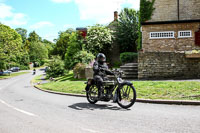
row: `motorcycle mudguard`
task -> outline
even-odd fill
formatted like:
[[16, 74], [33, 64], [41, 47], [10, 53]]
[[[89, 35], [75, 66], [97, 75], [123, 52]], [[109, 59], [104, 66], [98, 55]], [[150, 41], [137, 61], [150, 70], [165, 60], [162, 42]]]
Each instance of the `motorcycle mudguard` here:
[[87, 84], [85, 88], [86, 91], [89, 91], [90, 85]]

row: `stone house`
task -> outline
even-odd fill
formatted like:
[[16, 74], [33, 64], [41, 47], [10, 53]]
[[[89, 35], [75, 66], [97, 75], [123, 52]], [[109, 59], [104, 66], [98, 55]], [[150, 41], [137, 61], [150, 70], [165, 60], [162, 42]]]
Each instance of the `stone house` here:
[[142, 34], [142, 51], [139, 52], [138, 65], [138, 79], [162, 79], [166, 78], [170, 79], [175, 78], [187, 79], [190, 78], [200, 78], [200, 54], [195, 54], [198, 56], [187, 56], [188, 51], [196, 50], [200, 50], [200, 0], [155, 0], [154, 6], [155, 10], [154, 10], [150, 20], [143, 23], [141, 28]]

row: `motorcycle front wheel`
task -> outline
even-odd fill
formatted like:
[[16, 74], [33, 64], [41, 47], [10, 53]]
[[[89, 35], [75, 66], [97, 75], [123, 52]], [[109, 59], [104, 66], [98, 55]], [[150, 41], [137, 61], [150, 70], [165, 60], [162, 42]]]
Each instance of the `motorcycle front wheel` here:
[[87, 99], [89, 103], [94, 104], [99, 100], [97, 100], [98, 98], [98, 89], [95, 85], [91, 85], [86, 93]]
[[117, 102], [119, 106], [126, 109], [129, 108], [135, 103], [136, 99], [136, 91], [134, 87], [132, 86], [134, 85], [123, 85], [118, 91], [118, 95]]

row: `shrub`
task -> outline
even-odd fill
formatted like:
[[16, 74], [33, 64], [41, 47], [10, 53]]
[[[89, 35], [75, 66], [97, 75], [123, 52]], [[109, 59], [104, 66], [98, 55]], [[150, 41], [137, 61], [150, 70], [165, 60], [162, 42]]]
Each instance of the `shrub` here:
[[65, 70], [64, 66], [64, 62], [62, 61], [60, 56], [53, 56], [51, 61], [49, 61], [48, 66], [47, 73], [46, 71], [48, 79], [50, 77], [56, 77], [64, 75], [67, 71]]
[[65, 68], [69, 70], [73, 69], [73, 68], [76, 64], [78, 62], [75, 62], [74, 57], [78, 52], [82, 50], [82, 46], [85, 44], [83, 44], [83, 40], [82, 39], [78, 39], [78, 34], [76, 33], [72, 33], [69, 39], [69, 42], [65, 56]]
[[120, 59], [122, 63], [130, 63], [136, 61], [138, 56], [138, 53], [130, 52], [125, 52], [120, 54]]
[[77, 63], [89, 64], [95, 57], [93, 54], [83, 50], [83, 51], [78, 52], [74, 57], [74, 62]]
[[107, 51], [108, 51], [111, 46], [111, 45], [113, 42], [114, 37], [113, 35], [113, 31], [106, 27], [98, 24], [97, 25], [89, 27], [88, 29], [87, 36], [87, 41], [86, 46], [87, 50], [88, 50], [94, 54], [96, 54], [100, 52]]
[[74, 78], [80, 79], [85, 78], [85, 71], [86, 65], [82, 63], [77, 63], [74, 68], [73, 70], [74, 76]]
[[20, 65], [20, 70], [29, 70], [30, 69], [29, 66]]
[[113, 68], [119, 68], [122, 64], [122, 62], [120, 61], [115, 61], [113, 64]]

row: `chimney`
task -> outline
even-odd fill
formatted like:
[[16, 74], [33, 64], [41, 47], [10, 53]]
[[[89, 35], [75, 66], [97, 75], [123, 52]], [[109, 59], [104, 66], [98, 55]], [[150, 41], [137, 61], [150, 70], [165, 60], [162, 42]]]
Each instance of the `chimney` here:
[[118, 19], [118, 12], [116, 10], [114, 13], [114, 21], [117, 21]]

